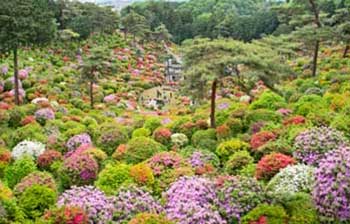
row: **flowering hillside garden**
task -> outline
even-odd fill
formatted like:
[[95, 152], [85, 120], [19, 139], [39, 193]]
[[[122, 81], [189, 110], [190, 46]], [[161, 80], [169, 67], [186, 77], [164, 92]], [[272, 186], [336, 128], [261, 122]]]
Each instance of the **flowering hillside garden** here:
[[273, 1], [233, 0], [172, 2], [154, 1], [135, 3], [118, 13], [110, 8], [80, 1], [12, 0], [0, 3], [0, 223], [27, 224], [299, 224], [350, 223], [350, 82], [349, 37], [350, 5], [345, 1]]

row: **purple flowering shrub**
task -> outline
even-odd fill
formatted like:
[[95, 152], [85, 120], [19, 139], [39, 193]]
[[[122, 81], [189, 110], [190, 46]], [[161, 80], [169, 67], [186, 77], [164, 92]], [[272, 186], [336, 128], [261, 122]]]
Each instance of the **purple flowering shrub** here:
[[294, 146], [294, 150], [293, 156], [302, 162], [308, 165], [317, 165], [318, 161], [322, 159], [327, 152], [337, 149], [338, 147], [346, 145], [348, 142], [343, 133], [334, 129], [327, 127], [316, 127], [301, 133], [295, 138]]
[[52, 120], [55, 119], [55, 114], [53, 110], [49, 108], [42, 108], [44, 109], [40, 109], [36, 111], [34, 115], [35, 115], [35, 119], [36, 119], [38, 123], [42, 124], [46, 124], [44, 123], [48, 120]]
[[87, 144], [92, 145], [92, 141], [90, 136], [86, 133], [81, 134], [77, 135], [76, 135], [72, 137], [67, 141], [66, 146], [70, 152], [71, 151], [77, 149], [80, 145]]
[[63, 163], [63, 164], [59, 170], [60, 177], [62, 182], [63, 186], [67, 187], [69, 186], [76, 185], [80, 186], [82, 185], [91, 184], [97, 177], [98, 172], [99, 168], [98, 164], [95, 159], [91, 156], [87, 154], [79, 154], [66, 158]]
[[315, 186], [312, 193], [315, 204], [318, 212], [322, 218], [328, 221], [350, 221], [350, 147], [342, 147], [336, 150], [328, 152], [323, 159], [319, 162], [319, 166], [315, 172]]
[[214, 207], [217, 203], [217, 199], [215, 183], [206, 178], [194, 177], [180, 177], [177, 181], [173, 183], [167, 191], [163, 195], [166, 201], [165, 208], [166, 214], [169, 219], [174, 221], [179, 224], [199, 224], [206, 223], [225, 224], [226, 222], [220, 215], [218, 211], [216, 211]]
[[218, 207], [220, 212], [230, 223], [234, 223], [240, 220], [242, 216], [251, 210], [259, 204], [263, 203], [265, 199], [265, 196], [263, 192], [263, 188], [259, 182], [255, 178], [242, 177], [236, 176], [238, 177], [229, 177], [225, 179], [222, 185], [218, 190]]
[[130, 220], [135, 216], [140, 213], [144, 213], [145, 212], [155, 214], [161, 214], [163, 211], [163, 209], [159, 202], [152, 197], [152, 195], [143, 189], [135, 186], [131, 186], [129, 187], [122, 187], [116, 196], [114, 204], [114, 210], [113, 221], [116, 221], [116, 223], [125, 223]]
[[112, 220], [114, 208], [113, 203], [113, 198], [109, 198], [102, 192], [96, 189], [92, 186], [88, 186], [78, 187], [74, 186], [72, 189], [65, 191], [59, 198], [57, 204], [58, 207], [66, 206], [70, 206], [82, 208], [87, 214], [89, 219], [89, 223], [102, 224], [106, 224]]

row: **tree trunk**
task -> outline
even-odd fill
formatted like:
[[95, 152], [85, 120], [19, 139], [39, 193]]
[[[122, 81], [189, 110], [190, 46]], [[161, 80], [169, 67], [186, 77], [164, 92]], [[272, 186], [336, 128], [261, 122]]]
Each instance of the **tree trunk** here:
[[348, 46], [347, 44], [346, 46], [343, 53], [343, 58], [346, 58], [349, 50], [350, 48], [349, 44]]
[[90, 81], [90, 92], [89, 90], [90, 94], [90, 101], [91, 109], [95, 108], [94, 107], [94, 103], [93, 92], [93, 81]]
[[19, 93], [19, 86], [18, 69], [18, 61], [17, 48], [14, 48], [13, 52], [14, 56], [14, 82], [15, 90], [14, 88], [15, 92], [15, 104], [18, 105], [20, 104]]
[[217, 84], [218, 80], [216, 79], [215, 79], [212, 84], [211, 101], [211, 109], [210, 120], [210, 124], [211, 128], [215, 128], [216, 126], [215, 116], [216, 102], [216, 94]]
[[317, 40], [315, 44], [315, 46], [313, 58], [312, 74], [312, 76], [314, 76], [315, 78], [317, 71], [317, 66], [318, 58], [319, 46], [320, 42]]

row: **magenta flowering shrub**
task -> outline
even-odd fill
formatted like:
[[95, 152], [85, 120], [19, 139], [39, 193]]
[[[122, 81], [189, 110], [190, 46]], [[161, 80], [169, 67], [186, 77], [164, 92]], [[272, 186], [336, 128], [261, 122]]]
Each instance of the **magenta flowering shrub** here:
[[77, 135], [76, 135], [72, 137], [67, 141], [66, 146], [67, 147], [69, 151], [74, 150], [79, 147], [79, 146], [83, 144], [87, 144], [92, 145], [92, 141], [90, 136], [86, 133], [81, 134]]
[[319, 166], [315, 172], [315, 186], [312, 193], [313, 197], [318, 213], [327, 221], [335, 222], [338, 221], [350, 221], [350, 147], [342, 147], [336, 150], [328, 152], [323, 159], [319, 162]]
[[97, 177], [98, 172], [99, 168], [98, 164], [95, 159], [91, 156], [87, 154], [79, 154], [74, 156], [71, 156], [65, 159], [63, 164], [59, 171], [60, 176], [62, 183], [64, 187], [75, 185], [81, 186], [82, 185], [91, 184]]
[[151, 194], [144, 190], [135, 186], [131, 186], [129, 187], [122, 187], [116, 196], [114, 204], [114, 212], [113, 221], [116, 221], [118, 223], [125, 223], [130, 220], [135, 216], [140, 213], [145, 213], [159, 214], [163, 212], [163, 209], [159, 202], [153, 198]]
[[42, 109], [38, 109], [40, 110], [36, 111], [34, 115], [35, 115], [35, 119], [40, 123], [45, 123], [46, 120], [51, 120], [55, 119], [55, 114], [53, 110], [49, 108], [44, 108]]
[[348, 142], [343, 133], [334, 129], [327, 127], [316, 127], [301, 133], [295, 138], [294, 146], [295, 152], [294, 150], [293, 156], [302, 162], [308, 165], [316, 165], [324, 156], [328, 151], [334, 150], [341, 146], [345, 146]]
[[113, 204], [114, 198], [109, 198], [102, 192], [98, 190], [91, 186], [78, 187], [74, 186], [72, 189], [66, 190], [59, 198], [57, 204], [58, 207], [69, 206], [78, 207], [83, 209], [88, 215], [89, 223], [100, 224], [106, 224], [112, 220], [114, 208]]
[[214, 183], [208, 179], [204, 178], [196, 177], [182, 177], [172, 184], [168, 190], [163, 195], [166, 201], [165, 208], [166, 214], [169, 219], [174, 221], [179, 224], [202, 224], [206, 223], [225, 224], [226, 222], [220, 215], [218, 211], [214, 207], [217, 202], [216, 188]]
[[221, 186], [219, 186], [218, 193], [218, 207], [221, 214], [231, 223], [235, 223], [240, 220], [242, 216], [254, 208], [259, 204], [264, 202], [265, 198], [263, 191], [263, 188], [257, 180], [253, 178], [243, 177], [236, 176], [238, 177], [230, 177], [226, 178]]

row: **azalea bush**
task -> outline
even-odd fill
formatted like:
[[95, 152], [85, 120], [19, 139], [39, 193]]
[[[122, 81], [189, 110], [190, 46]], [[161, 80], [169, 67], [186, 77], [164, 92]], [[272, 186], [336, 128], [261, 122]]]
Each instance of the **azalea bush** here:
[[53, 150], [46, 150], [45, 152], [38, 157], [37, 161], [38, 167], [42, 168], [43, 169], [49, 169], [49, 168], [55, 161], [59, 161], [63, 160], [63, 157], [61, 153], [57, 151]]
[[288, 217], [287, 213], [286, 212], [283, 207], [276, 205], [261, 204], [249, 212], [246, 216], [243, 217], [241, 223], [244, 224], [262, 224], [266, 223], [271, 224], [282, 224], [287, 223]]
[[22, 179], [14, 188], [14, 193], [18, 195], [23, 193], [26, 189], [36, 185], [44, 186], [51, 189], [56, 192], [57, 191], [57, 187], [54, 179], [50, 173], [46, 172], [45, 172], [36, 171], [31, 173]]
[[72, 137], [67, 141], [66, 146], [69, 151], [75, 150], [76, 149], [81, 145], [85, 144], [90, 145], [92, 145], [92, 141], [90, 136], [88, 134], [84, 133], [83, 134], [79, 134]]
[[180, 133], [176, 133], [171, 135], [171, 143], [176, 146], [180, 148], [188, 144], [189, 140], [187, 136], [184, 134]]
[[40, 109], [36, 111], [34, 115], [35, 115], [35, 118], [37, 122], [43, 125], [45, 125], [45, 123], [47, 120], [51, 120], [55, 119], [55, 114], [53, 110], [49, 108], [42, 108], [44, 109]]
[[254, 160], [254, 158], [250, 155], [248, 151], [244, 150], [240, 151], [238, 151], [231, 155], [228, 160], [225, 164], [225, 170], [228, 174], [233, 175], [237, 175], [239, 174], [241, 170], [250, 165], [253, 164]]
[[24, 155], [31, 156], [34, 158], [36, 158], [43, 154], [45, 150], [45, 145], [39, 142], [29, 141], [26, 140], [21, 142], [14, 147], [12, 151], [12, 157], [16, 160], [24, 156]]
[[251, 137], [250, 144], [252, 148], [253, 149], [255, 150], [262, 146], [270, 141], [271, 141], [275, 140], [277, 136], [273, 133], [269, 131], [262, 131], [255, 134]]
[[180, 224], [197, 223], [212, 223], [223, 224], [227, 222], [220, 216], [218, 211], [214, 209], [214, 205], [217, 203], [217, 199], [215, 183], [205, 178], [193, 177], [182, 177], [172, 184], [167, 191], [163, 195], [166, 201], [165, 207], [165, 211], [168, 218], [173, 221]]
[[328, 127], [316, 127], [301, 133], [295, 138], [294, 145], [294, 151], [293, 156], [302, 162], [309, 165], [317, 165], [320, 160], [324, 157], [325, 153], [330, 152], [328, 151], [334, 150], [341, 146], [348, 144], [348, 140], [345, 137], [342, 132], [336, 130]]
[[55, 224], [88, 224], [88, 217], [86, 213], [83, 208], [78, 207], [70, 206], [63, 206], [63, 207], [51, 209], [45, 212], [43, 219], [43, 223], [44, 222]]
[[219, 169], [220, 162], [219, 158], [213, 153], [209, 151], [203, 150], [194, 150], [188, 158], [188, 161], [195, 170], [195, 173], [199, 175], [204, 174], [210, 173], [214, 172], [218, 167]]
[[174, 223], [170, 221], [164, 217], [160, 215], [149, 213], [140, 213], [127, 223], [130, 224], [172, 224]]
[[90, 223], [103, 224], [107, 223], [112, 220], [114, 208], [113, 203], [113, 198], [109, 198], [102, 192], [98, 190], [91, 186], [85, 186], [81, 187], [74, 187], [62, 193], [58, 199], [57, 204], [58, 208], [67, 206], [72, 207], [78, 207], [83, 209], [86, 213], [88, 217], [88, 222]]
[[270, 179], [282, 169], [290, 165], [296, 164], [295, 163], [295, 159], [289, 156], [279, 153], [273, 153], [265, 156], [258, 162], [255, 175], [257, 179], [268, 180]]
[[111, 155], [118, 146], [127, 142], [128, 140], [128, 134], [124, 127], [115, 127], [113, 128], [109, 128], [106, 130], [102, 130], [101, 136], [98, 138], [97, 145], [102, 149], [109, 155]]
[[230, 223], [232, 223], [240, 221], [242, 216], [251, 210], [256, 206], [264, 202], [265, 198], [264, 192], [262, 186], [254, 178], [238, 177], [226, 177], [221, 185], [218, 190], [218, 200], [217, 204], [220, 212]]
[[313, 167], [301, 164], [297, 164], [299, 165], [288, 166], [282, 170], [271, 179], [267, 186], [268, 190], [273, 192], [273, 194], [278, 195], [292, 195], [301, 192], [309, 193], [312, 191], [314, 183], [314, 173], [315, 169]]
[[350, 220], [350, 215], [349, 211], [350, 203], [350, 180], [347, 175], [350, 171], [350, 148], [346, 147], [342, 147], [338, 149], [330, 151], [320, 160], [319, 165], [315, 172], [315, 185], [312, 192], [314, 202], [315, 202], [318, 213], [321, 215], [321, 219], [330, 222], [345, 221], [345, 222]]
[[129, 221], [136, 215], [140, 213], [149, 212], [147, 213], [161, 214], [163, 211], [163, 209], [159, 202], [152, 197], [151, 194], [144, 190], [144, 189], [133, 186], [128, 187], [120, 189], [116, 196], [114, 204], [114, 210], [113, 221], [119, 223], [123, 223]]

